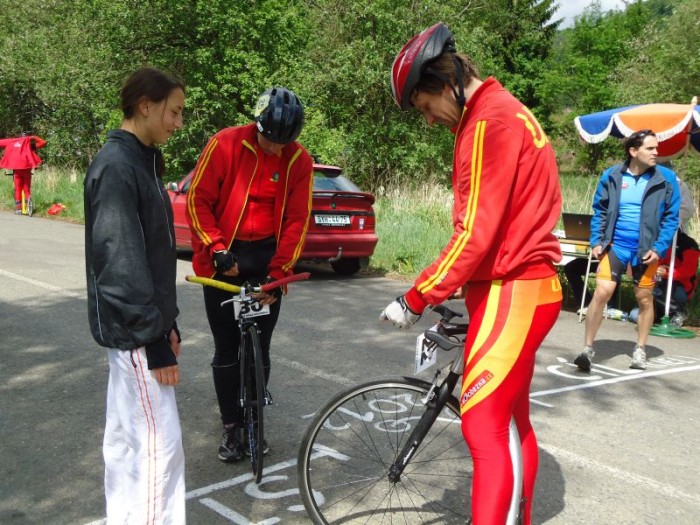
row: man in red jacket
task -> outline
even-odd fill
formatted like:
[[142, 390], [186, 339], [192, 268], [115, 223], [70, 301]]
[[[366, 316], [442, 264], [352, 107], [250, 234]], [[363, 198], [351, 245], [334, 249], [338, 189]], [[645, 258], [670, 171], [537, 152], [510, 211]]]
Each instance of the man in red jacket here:
[[558, 317], [563, 296], [554, 263], [561, 259], [560, 245], [552, 233], [561, 210], [560, 186], [553, 148], [533, 114], [494, 79], [479, 80], [477, 71], [468, 56], [456, 52], [454, 39], [446, 26], [438, 23], [412, 38], [396, 57], [390, 74], [394, 99], [402, 109], [417, 108], [429, 124], [442, 123], [455, 134], [452, 182], [454, 197], [452, 237], [433, 264], [420, 274], [411, 290], [388, 305], [379, 317], [405, 329], [416, 322], [428, 304], [436, 305], [465, 288], [470, 325], [466, 340], [461, 402], [462, 430], [474, 461], [472, 496], [472, 521], [474, 525], [506, 524], [510, 501], [516, 487], [508, 440], [510, 420], [515, 418], [523, 455], [523, 524], [530, 524], [531, 503], [538, 464], [537, 442], [529, 419], [529, 388], [534, 369], [536, 351]]
[[[311, 209], [313, 181], [312, 159], [309, 154], [296, 140], [303, 126], [303, 108], [297, 96], [286, 88], [276, 87], [263, 92], [255, 108], [255, 123], [224, 129], [212, 137], [204, 149], [195, 168], [188, 194], [187, 216], [192, 233], [193, 267], [196, 274], [239, 285], [247, 281], [277, 280], [290, 274], [303, 248]], [[212, 363], [215, 388], [224, 428], [223, 439], [218, 450], [219, 459], [226, 462], [239, 461], [244, 453], [240, 440], [242, 414], [235, 401], [238, 395], [239, 373], [238, 349], [239, 345], [239, 329], [232, 317], [232, 307], [222, 308], [221, 303], [233, 295], [211, 287], [204, 287], [205, 308], [214, 339], [215, 351]], [[270, 341], [280, 312], [281, 296], [262, 293], [259, 299], [261, 304], [270, 306], [270, 314], [255, 319], [261, 331], [261, 342], [266, 383], [270, 373]], [[263, 442], [263, 454], [268, 452], [267, 444]]]
[[42, 148], [46, 145], [45, 141], [39, 137], [23, 133], [21, 137], [13, 138], [0, 139], [0, 148], [4, 148], [4, 154], [0, 162], [0, 168], [13, 171], [14, 179], [14, 186], [15, 214], [22, 214], [22, 191], [26, 200], [31, 197], [31, 186], [32, 170], [40, 165], [42, 162], [41, 158], [36, 154], [36, 150]]

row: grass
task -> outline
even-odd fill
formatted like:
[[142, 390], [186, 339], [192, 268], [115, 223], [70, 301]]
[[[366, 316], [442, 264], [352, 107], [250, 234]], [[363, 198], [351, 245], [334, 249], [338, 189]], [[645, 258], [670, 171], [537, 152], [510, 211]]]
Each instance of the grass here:
[[[413, 279], [434, 260], [450, 239], [452, 231], [452, 192], [437, 183], [428, 183], [415, 187], [377, 191], [375, 207], [379, 242], [370, 263], [370, 271], [382, 273], [408, 280]], [[32, 192], [35, 204], [35, 216], [47, 216], [46, 212], [52, 204], [61, 202], [67, 208], [58, 216], [63, 220], [84, 223], [82, 187], [84, 173], [80, 172], [40, 168], [33, 177]], [[587, 177], [562, 175], [563, 210], [568, 212], [589, 214], [597, 177]], [[0, 176], [0, 208], [14, 209], [12, 177]], [[700, 292], [690, 304], [689, 325], [700, 326]], [[630, 287], [623, 287], [622, 303], [623, 309], [631, 309], [635, 301]], [[565, 307], [575, 308], [562, 270], [560, 274], [565, 293]], [[700, 221], [697, 216], [690, 222], [690, 233], [697, 240], [700, 233]], [[700, 188], [694, 186], [695, 203], [700, 204]]]
[[[34, 203], [34, 215], [47, 217], [47, 211], [53, 204], [61, 203], [67, 207], [60, 213], [60, 217], [65, 220], [80, 223], [84, 223], [83, 202], [83, 185], [84, 173], [74, 171], [60, 170], [42, 167], [36, 170], [32, 178], [31, 192]], [[7, 209], [14, 209], [14, 189], [12, 177], [0, 175], [0, 207]]]

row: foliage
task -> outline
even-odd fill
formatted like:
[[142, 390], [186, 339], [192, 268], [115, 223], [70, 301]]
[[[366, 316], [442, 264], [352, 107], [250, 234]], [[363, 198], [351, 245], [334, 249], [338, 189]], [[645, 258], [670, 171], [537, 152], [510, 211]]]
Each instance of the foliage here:
[[444, 129], [428, 129], [415, 112], [400, 112], [391, 99], [388, 75], [395, 54], [411, 36], [439, 20], [448, 24], [455, 34], [458, 50], [469, 53], [483, 76], [494, 75], [538, 115], [556, 147], [559, 159], [581, 174], [597, 174], [610, 160], [619, 158], [618, 146], [613, 140], [597, 147], [580, 147], [571, 121], [576, 115], [628, 103], [655, 100], [689, 101], [700, 83], [699, 44], [700, 3], [690, 0], [633, 0], [624, 11], [603, 12], [599, 3], [592, 4], [569, 29], [558, 30], [556, 0], [475, 0], [454, 4], [436, 1], [376, 0], [73, 0], [24, 0], [0, 16], [0, 136], [14, 136], [28, 130], [49, 140], [41, 156], [51, 165], [83, 170], [103, 142], [106, 130], [119, 125], [118, 92], [121, 83], [137, 66], [154, 65], [178, 74], [187, 84], [186, 126], [164, 147], [172, 179], [192, 168], [206, 140], [217, 130], [249, 121], [257, 94], [273, 84], [285, 85], [299, 93], [307, 108], [307, 121], [300, 140], [325, 162], [340, 164], [362, 186], [370, 189], [440, 180], [449, 183], [453, 136]]
[[670, 5], [671, 11], [664, 11], [668, 16], [654, 19], [650, 26], [632, 43], [636, 53], [620, 65], [619, 71], [620, 81], [617, 86], [622, 100], [638, 103], [663, 102], [690, 103], [692, 97], [700, 95], [700, 20], [700, 3], [693, 0], [677, 0]]
[[481, 22], [487, 34], [495, 35], [488, 42], [489, 53], [498, 64], [498, 78], [507, 88], [527, 106], [533, 109], [543, 123], [548, 122], [550, 106], [543, 104], [542, 82], [548, 67], [548, 60], [553, 48], [553, 43], [559, 22], [556, 18], [556, 0], [491, 0], [481, 4], [484, 12]]
[[[104, 131], [120, 122], [117, 96], [121, 83], [137, 66], [152, 65], [169, 70], [185, 79], [188, 89], [187, 125], [165, 148], [175, 177], [192, 167], [207, 138], [220, 128], [249, 120], [256, 97], [269, 85], [284, 78], [285, 71], [296, 63], [296, 54], [306, 39], [302, 18], [289, 2], [281, 0], [151, 0], [140, 2], [129, 0], [87, 0], [63, 1], [27, 0], [16, 9], [8, 10], [0, 20], [0, 107], [0, 131], [5, 136], [16, 135], [28, 128], [49, 141], [42, 155], [50, 164], [85, 167], [104, 139]], [[61, 28], [61, 38], [56, 38], [56, 28]]]

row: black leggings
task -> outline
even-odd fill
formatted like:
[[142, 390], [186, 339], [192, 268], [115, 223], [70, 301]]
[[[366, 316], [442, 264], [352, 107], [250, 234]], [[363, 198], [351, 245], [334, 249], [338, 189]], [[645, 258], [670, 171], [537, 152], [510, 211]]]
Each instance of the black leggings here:
[[[215, 350], [212, 362], [214, 383], [223, 424], [242, 423], [242, 411], [237, 405], [239, 390], [240, 371], [238, 350], [240, 345], [240, 334], [237, 322], [233, 316], [233, 303], [221, 306], [222, 302], [231, 298], [233, 294], [214, 288], [204, 286], [204, 300], [207, 316], [214, 340]], [[234, 242], [231, 250], [238, 258], [241, 274], [234, 278], [216, 275], [215, 279], [239, 285], [247, 281], [263, 281], [267, 275], [267, 266], [274, 253], [275, 246], [274, 239], [261, 241], [245, 242]], [[270, 315], [255, 318], [259, 328], [266, 385], [270, 375], [270, 345], [273, 332], [278, 319], [281, 305], [281, 297], [274, 304], [270, 305]]]

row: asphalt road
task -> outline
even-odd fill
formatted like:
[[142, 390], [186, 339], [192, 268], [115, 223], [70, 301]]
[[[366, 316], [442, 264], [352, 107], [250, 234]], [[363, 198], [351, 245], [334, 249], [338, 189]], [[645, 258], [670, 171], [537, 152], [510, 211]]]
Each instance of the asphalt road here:
[[[590, 376], [579, 373], [570, 363], [581, 346], [583, 328], [572, 313], [565, 311], [540, 350], [532, 390], [532, 419], [539, 438], [540, 462], [533, 523], [540, 524], [620, 524], [691, 525], [700, 523], [700, 431], [698, 404], [700, 397], [700, 341], [652, 337], [647, 349], [652, 364], [643, 372], [628, 369], [635, 333], [633, 324], [606, 320], [600, 332], [596, 363]], [[87, 327], [82, 226], [0, 211], [0, 524], [99, 524], [104, 518], [101, 448], [107, 375], [106, 353], [93, 342]], [[296, 450], [310, 415], [339, 388], [371, 377], [412, 373], [415, 336], [430, 324], [426, 319], [407, 333], [376, 322], [382, 307], [406, 288], [406, 283], [378, 277], [337, 278], [329, 269], [313, 266], [310, 282], [291, 285], [273, 341], [273, 369], [270, 387], [276, 403], [266, 412], [266, 434], [272, 448], [263, 484], [252, 484], [247, 464], [222, 464], [216, 457], [220, 427], [210, 368], [212, 345], [199, 288], [183, 280], [192, 269], [185, 256], [178, 263], [179, 323], [183, 333], [182, 384], [176, 388], [185, 446], [188, 521], [193, 524], [308, 523], [296, 488]]]

